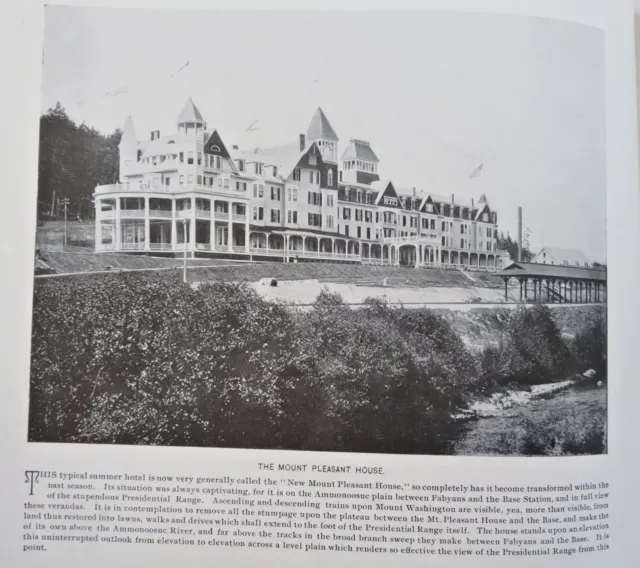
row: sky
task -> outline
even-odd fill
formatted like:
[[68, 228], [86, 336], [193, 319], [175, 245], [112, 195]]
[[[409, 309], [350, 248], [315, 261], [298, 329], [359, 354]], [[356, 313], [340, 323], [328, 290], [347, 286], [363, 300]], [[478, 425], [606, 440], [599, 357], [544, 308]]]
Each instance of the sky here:
[[[500, 229], [517, 236], [517, 206], [523, 206], [524, 228], [530, 231], [533, 252], [545, 246], [581, 249], [591, 260], [606, 261], [606, 188], [604, 54], [603, 31], [561, 21], [516, 16], [438, 12], [247, 12], [152, 10], [48, 6], [46, 10], [43, 67], [42, 112], [60, 102], [72, 118], [107, 133], [121, 127], [131, 113], [140, 139], [155, 129], [170, 135], [182, 105], [191, 96], [211, 128], [217, 128], [226, 144], [254, 148], [297, 142], [298, 134], [305, 131], [318, 105], [323, 109], [340, 139], [340, 154], [352, 138], [368, 140], [380, 160], [378, 171], [383, 179], [392, 179], [395, 186], [476, 200], [484, 193], [497, 213]], [[483, 163], [481, 176], [471, 178], [470, 173]]]

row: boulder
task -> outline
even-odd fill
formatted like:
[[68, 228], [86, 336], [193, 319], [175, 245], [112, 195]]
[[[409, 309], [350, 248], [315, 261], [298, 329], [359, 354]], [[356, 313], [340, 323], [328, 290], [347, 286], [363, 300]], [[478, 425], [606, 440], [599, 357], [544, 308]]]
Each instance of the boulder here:
[[596, 372], [594, 369], [590, 369], [583, 373], [583, 377], [590, 379], [594, 378], [596, 376]]

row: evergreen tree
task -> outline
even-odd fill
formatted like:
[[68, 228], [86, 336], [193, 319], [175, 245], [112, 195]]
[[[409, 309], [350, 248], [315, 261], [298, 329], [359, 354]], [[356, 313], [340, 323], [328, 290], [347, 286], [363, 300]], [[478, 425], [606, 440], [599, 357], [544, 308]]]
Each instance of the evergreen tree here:
[[104, 135], [97, 130], [84, 124], [77, 125], [67, 114], [59, 101], [54, 108], [50, 108], [40, 119], [40, 135], [38, 193], [38, 219], [44, 219], [51, 213], [52, 199], [66, 198], [70, 200], [69, 217], [92, 218], [93, 214], [92, 195], [97, 185], [117, 182], [118, 168], [118, 144], [122, 133], [119, 129], [108, 135]]

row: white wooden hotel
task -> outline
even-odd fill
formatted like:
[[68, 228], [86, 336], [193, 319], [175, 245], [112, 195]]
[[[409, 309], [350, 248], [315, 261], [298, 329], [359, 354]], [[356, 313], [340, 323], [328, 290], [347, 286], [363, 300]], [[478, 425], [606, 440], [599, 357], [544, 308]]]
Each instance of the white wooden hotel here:
[[177, 117], [177, 131], [166, 136], [155, 130], [146, 139], [138, 139], [131, 116], [127, 119], [120, 144], [120, 182], [95, 188], [96, 252], [116, 251], [160, 255], [218, 256], [291, 261], [337, 261], [357, 263], [447, 267], [495, 270], [509, 263], [507, 252], [496, 250], [497, 214], [485, 197], [466, 203], [451, 197], [397, 188], [391, 180], [382, 181], [378, 174], [379, 161], [369, 142], [352, 138], [343, 154], [338, 158], [338, 137], [321, 108], [316, 111], [306, 132], [290, 145], [248, 151], [226, 145], [217, 129], [210, 129], [190, 98]]

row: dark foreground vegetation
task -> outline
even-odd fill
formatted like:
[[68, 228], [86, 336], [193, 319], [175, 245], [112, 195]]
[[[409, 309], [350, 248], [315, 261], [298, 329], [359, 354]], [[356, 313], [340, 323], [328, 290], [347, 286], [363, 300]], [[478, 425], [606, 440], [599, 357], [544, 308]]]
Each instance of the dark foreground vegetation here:
[[[310, 311], [301, 312], [284, 305], [266, 302], [246, 285], [213, 282], [196, 289], [181, 283], [177, 274], [134, 274], [36, 281], [34, 294], [29, 439], [33, 441], [267, 448], [397, 453], [449, 453], [453, 426], [451, 416], [473, 401], [513, 382], [529, 384], [566, 379], [570, 374], [594, 368], [602, 378], [606, 362], [606, 322], [601, 310], [571, 339], [564, 339], [548, 307], [538, 305], [494, 313], [499, 342], [479, 353], [470, 351], [447, 320], [433, 311], [390, 308], [375, 299], [357, 311], [345, 306], [339, 296], [321, 292]], [[579, 429], [564, 453], [578, 454], [605, 451], [604, 430], [589, 434], [584, 423], [563, 423], [562, 429]], [[550, 442], [539, 429], [557, 425], [532, 424], [531, 428], [541, 440], [513, 451], [537, 454], [549, 453]]]

